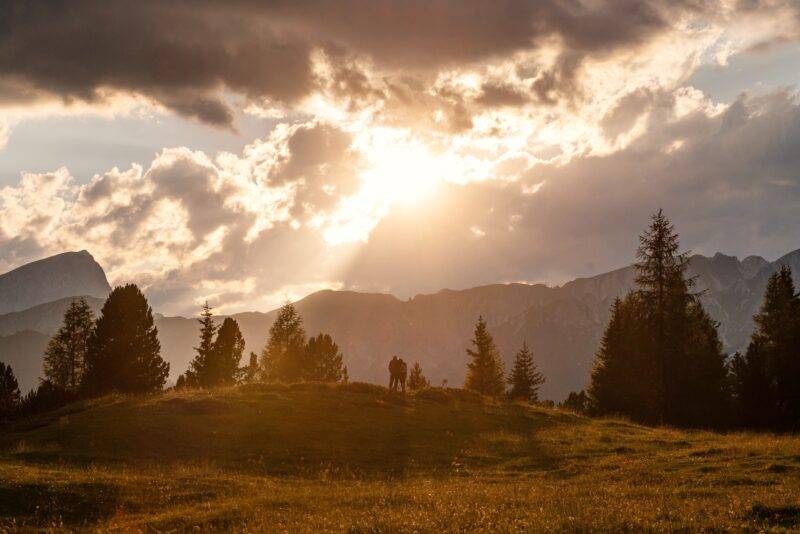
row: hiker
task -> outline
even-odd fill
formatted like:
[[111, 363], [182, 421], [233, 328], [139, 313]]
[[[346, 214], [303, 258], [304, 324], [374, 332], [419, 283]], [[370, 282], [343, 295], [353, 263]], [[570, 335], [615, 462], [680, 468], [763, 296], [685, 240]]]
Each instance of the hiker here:
[[389, 387], [390, 391], [396, 391], [398, 384], [398, 363], [399, 361], [396, 355], [390, 360], [388, 368], [390, 375], [390, 382]]
[[[405, 393], [406, 382], [407, 376], [407, 364], [402, 358], [398, 360], [397, 367], [397, 381], [398, 381], [403, 393]], [[397, 388], [397, 382], [396, 386]]]

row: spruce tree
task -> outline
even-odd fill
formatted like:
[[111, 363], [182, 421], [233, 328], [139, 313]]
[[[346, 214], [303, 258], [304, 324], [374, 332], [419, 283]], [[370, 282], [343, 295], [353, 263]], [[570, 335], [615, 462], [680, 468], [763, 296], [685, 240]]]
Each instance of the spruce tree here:
[[203, 305], [199, 320], [200, 328], [199, 334], [200, 340], [199, 346], [195, 347], [196, 355], [190, 364], [190, 368], [186, 373], [186, 385], [192, 387], [203, 387], [205, 388], [213, 386], [214, 378], [213, 361], [214, 337], [218, 329], [214, 323], [212, 310], [207, 301]]
[[0, 362], [0, 420], [10, 417], [17, 410], [20, 400], [20, 392], [17, 380], [10, 365]]
[[311, 337], [308, 341], [305, 354], [304, 363], [305, 369], [303, 379], [308, 380], [326, 382], [339, 382], [343, 381], [346, 371], [343, 362], [343, 357], [339, 350], [338, 346], [328, 334], [319, 333], [316, 337]]
[[421, 366], [419, 362], [415, 362], [412, 367], [408, 379], [408, 388], [413, 391], [424, 389], [430, 387], [430, 383], [423, 373]]
[[112, 391], [126, 393], [147, 393], [162, 390], [169, 371], [169, 364], [161, 358], [157, 329], [154, 324], [152, 310], [143, 294], [135, 284], [116, 287], [108, 297], [95, 324], [95, 328], [89, 341], [86, 361], [87, 365], [84, 383], [87, 393], [96, 395]]
[[509, 394], [510, 398], [534, 403], [538, 402], [538, 392], [539, 386], [545, 382], [545, 377], [538, 371], [533, 359], [532, 353], [528, 347], [526, 342], [524, 342], [521, 349], [516, 353], [513, 367], [510, 375], [508, 381], [511, 387]]
[[269, 339], [261, 354], [261, 365], [264, 378], [269, 381], [295, 382], [303, 379], [306, 368], [304, 359], [306, 347], [306, 336], [301, 317], [290, 301], [279, 309], [278, 315], [269, 332]]
[[505, 391], [503, 363], [492, 337], [482, 316], [480, 316], [476, 324], [472, 342], [474, 349], [465, 349], [470, 359], [465, 385], [465, 388], [492, 397], [501, 397]]
[[88, 344], [94, 325], [93, 312], [84, 299], [72, 300], [64, 315], [62, 326], [49, 342], [44, 355], [44, 377], [55, 386], [73, 394], [80, 388], [83, 378]]
[[240, 369], [241, 378], [242, 382], [247, 383], [253, 383], [258, 379], [259, 371], [258, 355], [254, 352], [251, 351], [250, 353], [248, 365]]

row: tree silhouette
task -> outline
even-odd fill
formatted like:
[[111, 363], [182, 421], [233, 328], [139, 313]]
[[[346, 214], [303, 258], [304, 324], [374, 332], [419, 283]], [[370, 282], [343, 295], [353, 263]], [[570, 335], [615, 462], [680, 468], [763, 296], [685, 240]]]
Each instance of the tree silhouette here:
[[298, 313], [291, 302], [287, 302], [281, 308], [275, 321], [270, 329], [268, 342], [262, 352], [261, 359], [262, 370], [265, 380], [291, 382], [299, 381], [304, 378], [305, 366], [306, 335], [302, 323], [302, 318]]
[[17, 410], [20, 400], [20, 392], [17, 380], [10, 365], [0, 362], [0, 419], [9, 417]]
[[492, 397], [500, 397], [505, 392], [503, 363], [484, 319], [480, 316], [476, 324], [472, 342], [474, 349], [465, 349], [471, 360], [468, 364], [468, 369], [465, 388]]
[[163, 387], [169, 372], [169, 364], [161, 358], [157, 329], [154, 324], [152, 310], [143, 294], [135, 284], [128, 284], [114, 289], [105, 302], [88, 345], [85, 384], [87, 393], [96, 395], [112, 391], [127, 393], [142, 393], [160, 391]]
[[309, 380], [327, 382], [343, 382], [346, 375], [346, 369], [343, 364], [343, 357], [339, 350], [338, 346], [328, 334], [321, 333], [309, 339], [306, 347], [304, 379]]
[[195, 347], [196, 355], [190, 364], [190, 368], [185, 372], [185, 386], [190, 387], [212, 387], [214, 379], [212, 366], [214, 339], [217, 329], [213, 319], [213, 314], [212, 309], [206, 300], [203, 306], [198, 321], [201, 325], [199, 334], [200, 340], [199, 346]]
[[589, 399], [585, 392], [582, 390], [579, 392], [571, 391], [566, 398], [560, 405], [560, 407], [571, 410], [579, 414], [586, 414], [589, 410]]
[[240, 373], [242, 382], [247, 383], [251, 383], [255, 382], [258, 378], [259, 370], [258, 355], [254, 352], [251, 351], [250, 353], [248, 365], [240, 369]]
[[72, 300], [64, 315], [62, 326], [50, 340], [44, 354], [44, 375], [54, 386], [71, 393], [77, 392], [82, 383], [89, 340], [94, 326], [93, 314], [91, 309], [84, 299], [80, 298]]
[[744, 424], [755, 427], [769, 427], [777, 429], [791, 429], [800, 427], [800, 385], [797, 378], [800, 374], [800, 299], [796, 292], [790, 269], [783, 265], [779, 271], [771, 275], [767, 284], [763, 303], [758, 314], [754, 316], [755, 330], [752, 335], [746, 354], [735, 356], [732, 362], [734, 396], [739, 414]]
[[413, 391], [424, 389], [430, 387], [430, 383], [423, 373], [421, 366], [418, 362], [414, 362], [409, 375], [408, 382], [408, 388]]
[[223, 322], [217, 333], [217, 337], [212, 348], [209, 369], [209, 381], [211, 386], [231, 384], [235, 383], [240, 363], [245, 347], [245, 342], [236, 320], [227, 316]]
[[522, 400], [532, 403], [538, 402], [538, 392], [539, 386], [545, 382], [545, 377], [538, 371], [533, 359], [533, 355], [527, 345], [527, 343], [523, 343], [522, 348], [517, 352], [512, 370], [508, 380], [511, 387], [509, 394], [510, 398]]
[[612, 306], [611, 317], [596, 357], [589, 392], [592, 408], [599, 413], [621, 414], [646, 423], [666, 423], [684, 426], [700, 426], [720, 423], [725, 416], [727, 392], [727, 372], [716, 325], [701, 306], [697, 295], [690, 291], [694, 281], [686, 277], [687, 262], [685, 254], [678, 253], [679, 242], [673, 226], [660, 210], [653, 217], [649, 228], [642, 234], [637, 254], [635, 290]]

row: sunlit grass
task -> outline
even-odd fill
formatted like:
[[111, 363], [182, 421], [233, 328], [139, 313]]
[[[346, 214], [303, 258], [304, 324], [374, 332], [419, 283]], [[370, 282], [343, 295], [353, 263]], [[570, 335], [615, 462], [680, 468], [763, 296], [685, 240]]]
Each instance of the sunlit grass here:
[[680, 529], [799, 528], [800, 518], [800, 439], [770, 435], [709, 433], [647, 428], [617, 420], [591, 420], [566, 412], [484, 401], [466, 392], [434, 390], [406, 398], [390, 395], [381, 387], [355, 384], [337, 387], [314, 385], [254, 386], [206, 392], [171, 393], [144, 399], [111, 398], [80, 405], [7, 429], [0, 442], [0, 527], [95, 526], [122, 529], [208, 527], [265, 530], [437, 531], [448, 530]]

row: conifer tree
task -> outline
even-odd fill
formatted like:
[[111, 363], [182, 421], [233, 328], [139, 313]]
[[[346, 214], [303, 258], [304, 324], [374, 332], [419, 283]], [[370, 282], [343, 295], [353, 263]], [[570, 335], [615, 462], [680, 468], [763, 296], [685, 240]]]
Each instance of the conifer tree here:
[[424, 389], [430, 387], [430, 383], [423, 373], [420, 363], [417, 360], [412, 367], [408, 379], [408, 388], [413, 391]]
[[64, 315], [62, 326], [49, 342], [44, 355], [44, 377], [55, 386], [73, 394], [80, 388], [84, 373], [86, 355], [88, 348], [88, 344], [94, 325], [93, 312], [84, 299], [72, 300]]
[[17, 410], [20, 400], [20, 392], [17, 380], [10, 365], [0, 362], [0, 420], [11, 416]]
[[512, 370], [508, 380], [511, 387], [509, 394], [510, 398], [514, 399], [523, 400], [532, 403], [538, 402], [538, 392], [539, 386], [545, 382], [545, 377], [538, 371], [533, 359], [532, 353], [528, 347], [527, 343], [523, 343], [522, 348], [517, 352]]
[[326, 382], [342, 382], [346, 373], [346, 369], [343, 364], [343, 357], [339, 350], [338, 346], [328, 334], [319, 333], [316, 337], [311, 337], [308, 341], [306, 348], [305, 359], [305, 370], [303, 378], [307, 380]]
[[501, 397], [505, 391], [503, 363], [492, 337], [482, 316], [480, 316], [476, 324], [472, 342], [474, 349], [465, 349], [470, 359], [465, 386], [465, 388], [492, 397]]
[[296, 310], [291, 302], [287, 302], [279, 311], [276, 319], [270, 329], [269, 341], [262, 352], [261, 359], [262, 371], [266, 380], [271, 381], [295, 382], [303, 379], [306, 368], [304, 359], [306, 347], [306, 336], [301, 317]]
[[196, 355], [190, 364], [190, 368], [186, 373], [186, 385], [190, 387], [212, 387], [214, 381], [212, 368], [213, 362], [214, 337], [218, 329], [214, 323], [212, 310], [207, 301], [203, 305], [199, 320], [197, 319], [200, 324], [200, 341], [199, 346], [195, 347]]
[[585, 414], [589, 412], [589, 399], [585, 392], [582, 390], [579, 392], [571, 391], [567, 397], [559, 406], [559, 407], [571, 410], [579, 414]]
[[104, 304], [89, 342], [86, 360], [87, 366], [84, 383], [87, 393], [96, 395], [112, 391], [127, 393], [142, 393], [160, 391], [163, 387], [169, 372], [169, 364], [161, 358], [157, 329], [154, 324], [152, 310], [143, 294], [135, 284], [114, 288]]
[[744, 423], [750, 426], [765, 426], [777, 429], [800, 429], [800, 384], [797, 378], [800, 374], [800, 299], [796, 292], [790, 269], [783, 265], [780, 270], [772, 275], [768, 281], [762, 306], [759, 312], [754, 318], [755, 329], [745, 356], [739, 355], [732, 363], [735, 399]]
[[687, 263], [686, 255], [678, 253], [678, 234], [660, 209], [653, 217], [649, 228], [640, 238], [636, 267], [636, 290], [613, 304], [610, 320], [596, 357], [589, 393], [592, 409], [598, 413], [621, 414], [646, 423], [665, 423], [687, 426], [704, 426], [721, 423], [726, 411], [727, 381], [725, 359], [717, 333], [717, 326], [703, 309], [696, 294], [691, 293], [694, 280], [686, 277]]
[[236, 320], [228, 316], [223, 322], [217, 333], [210, 356], [207, 367], [208, 374], [207, 381], [211, 386], [225, 385], [232, 384], [236, 382], [240, 362], [245, 348], [245, 342]]
[[240, 371], [241, 377], [242, 382], [247, 383], [253, 383], [258, 379], [259, 371], [258, 355], [254, 352], [251, 351], [250, 353], [248, 366], [243, 367]]

